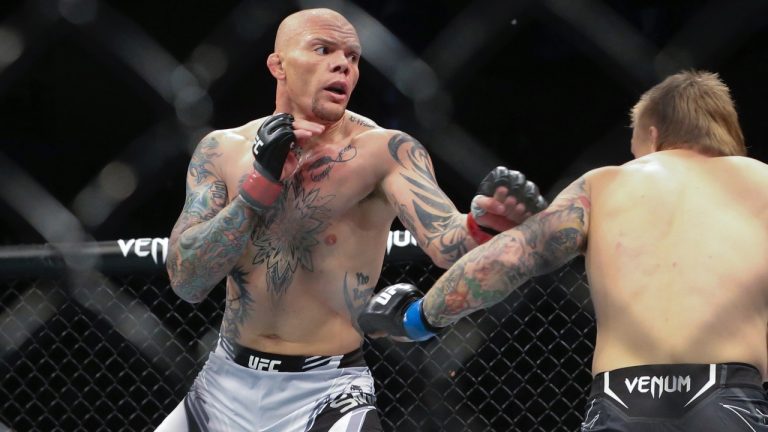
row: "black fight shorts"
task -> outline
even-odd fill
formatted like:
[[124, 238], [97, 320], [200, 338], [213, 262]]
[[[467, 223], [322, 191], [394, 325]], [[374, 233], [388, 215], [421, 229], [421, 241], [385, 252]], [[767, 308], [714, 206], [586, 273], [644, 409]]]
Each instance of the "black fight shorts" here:
[[749, 432], [768, 431], [768, 401], [762, 387], [762, 380], [759, 372], [754, 366], [738, 363], [720, 364], [687, 364], [638, 366], [619, 369], [599, 374], [594, 378], [591, 393], [586, 406], [585, 419], [581, 427], [581, 432], [737, 432], [742, 431]]

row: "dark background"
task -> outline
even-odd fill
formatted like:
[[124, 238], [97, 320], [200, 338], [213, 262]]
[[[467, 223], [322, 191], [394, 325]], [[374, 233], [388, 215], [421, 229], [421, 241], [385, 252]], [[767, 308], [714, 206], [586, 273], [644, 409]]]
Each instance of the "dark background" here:
[[274, 105], [274, 81], [265, 66], [279, 19], [301, 7], [330, 6], [342, 11], [358, 28], [364, 48], [360, 81], [349, 107], [386, 127], [404, 130], [421, 140], [432, 155], [439, 181], [461, 210], [466, 211], [476, 184], [488, 170], [500, 163], [522, 171], [550, 197], [588, 168], [630, 160], [628, 111], [642, 92], [665, 77], [686, 67], [717, 71], [732, 90], [752, 157], [767, 160], [763, 105], [768, 93], [768, 1], [492, 1], [360, 1], [348, 2], [234, 1], [168, 1], [40, 0], [1, 3], [0, 18], [0, 242], [10, 244], [168, 236], [184, 200], [184, 174], [191, 151], [201, 136], [212, 129], [233, 127], [272, 112]]
[[[0, 246], [0, 295], [0, 430], [152, 430], [183, 397], [216, 338], [225, 291], [219, 285], [203, 303], [190, 305], [171, 292], [162, 264], [133, 250], [125, 258], [112, 240], [166, 237], [183, 205], [185, 169], [197, 140], [212, 129], [235, 127], [274, 110], [274, 82], [264, 66], [280, 19], [299, 8], [329, 6], [343, 12], [358, 29], [364, 49], [360, 81], [349, 107], [386, 127], [404, 130], [421, 140], [431, 153], [439, 182], [464, 212], [479, 180], [499, 163], [521, 170], [537, 183], [549, 198], [589, 168], [629, 161], [629, 109], [646, 89], [681, 69], [698, 68], [718, 72], [733, 91], [751, 156], [768, 161], [762, 103], [768, 95], [768, 1], [493, 0], [463, 1], [259, 1], [255, 0], [165, 1], [33, 0], [0, 2]], [[386, 431], [572, 431], [578, 428], [591, 378], [590, 364], [595, 328], [581, 259], [535, 280], [489, 310], [475, 313], [432, 341], [416, 345], [381, 340], [365, 345], [365, 354], [377, 383], [377, 402]], [[427, 289], [442, 271], [419, 259], [396, 260], [389, 256], [379, 285], [408, 282]], [[103, 259], [104, 275], [77, 259], [67, 242]], [[59, 262], [48, 257], [53, 248], [66, 253], [67, 273], [53, 277], [47, 274]], [[86, 248], [79, 242], [96, 240], [110, 250]], [[53, 243], [47, 249], [15, 245]]]

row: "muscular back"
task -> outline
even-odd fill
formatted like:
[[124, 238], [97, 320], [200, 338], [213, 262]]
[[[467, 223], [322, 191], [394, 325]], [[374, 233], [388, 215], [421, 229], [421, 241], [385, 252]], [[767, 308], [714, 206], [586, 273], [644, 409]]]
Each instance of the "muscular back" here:
[[622, 166], [597, 170], [587, 177], [592, 204], [587, 253], [587, 271], [598, 323], [597, 342], [593, 367], [593, 373], [636, 364], [675, 363], [744, 362], [754, 364], [766, 375], [766, 325], [768, 321], [768, 211], [768, 167], [752, 159], [733, 157], [708, 158], [686, 150], [656, 152]]

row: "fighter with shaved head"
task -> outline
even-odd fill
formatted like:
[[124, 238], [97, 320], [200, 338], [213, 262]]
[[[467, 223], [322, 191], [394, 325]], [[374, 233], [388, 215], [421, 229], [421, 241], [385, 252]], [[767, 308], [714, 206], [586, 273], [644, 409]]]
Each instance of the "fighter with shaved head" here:
[[500, 167], [492, 171], [482, 183], [483, 196], [473, 198], [473, 214], [461, 214], [437, 184], [430, 157], [420, 142], [403, 132], [381, 128], [371, 120], [345, 109], [359, 78], [358, 66], [362, 52], [356, 29], [341, 15], [329, 9], [310, 9], [290, 15], [280, 24], [267, 65], [276, 83], [275, 113], [232, 129], [214, 131], [204, 138], [193, 153], [187, 174], [185, 205], [171, 234], [167, 268], [173, 290], [184, 300], [194, 303], [202, 301], [222, 278], [226, 278], [226, 306], [217, 345], [182, 402], [157, 429], [163, 431], [381, 431], [371, 374], [361, 355], [362, 336], [356, 318], [371, 296], [381, 272], [390, 225], [397, 216], [435, 263], [445, 268], [497, 232], [514, 226], [545, 205], [534, 185], [517, 172]]

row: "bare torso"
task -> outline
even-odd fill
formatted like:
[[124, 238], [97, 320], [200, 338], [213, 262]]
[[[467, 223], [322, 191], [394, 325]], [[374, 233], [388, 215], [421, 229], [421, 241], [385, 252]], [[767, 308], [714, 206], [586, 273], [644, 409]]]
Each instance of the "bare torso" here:
[[[386, 241], [395, 213], [378, 186], [386, 171], [387, 151], [386, 132], [361, 117], [347, 113], [339, 139], [288, 157], [299, 159], [296, 171], [286, 185], [278, 205], [258, 221], [245, 252], [227, 278], [227, 302], [221, 332], [246, 346], [267, 352], [287, 354], [326, 355], [342, 354], [358, 348], [362, 340], [353, 323], [356, 314], [372, 294], [383, 264]], [[240, 181], [252, 170], [253, 158], [251, 147], [261, 119], [230, 131], [222, 176], [227, 186], [229, 202], [237, 196]]]
[[766, 334], [768, 318], [768, 199], [765, 192], [768, 185], [768, 167], [752, 159], [732, 157], [708, 158], [683, 149], [655, 153], [619, 167], [598, 170], [588, 179], [592, 203], [586, 263], [598, 328], [592, 373], [640, 364], [742, 362], [754, 365], [767, 377]]

